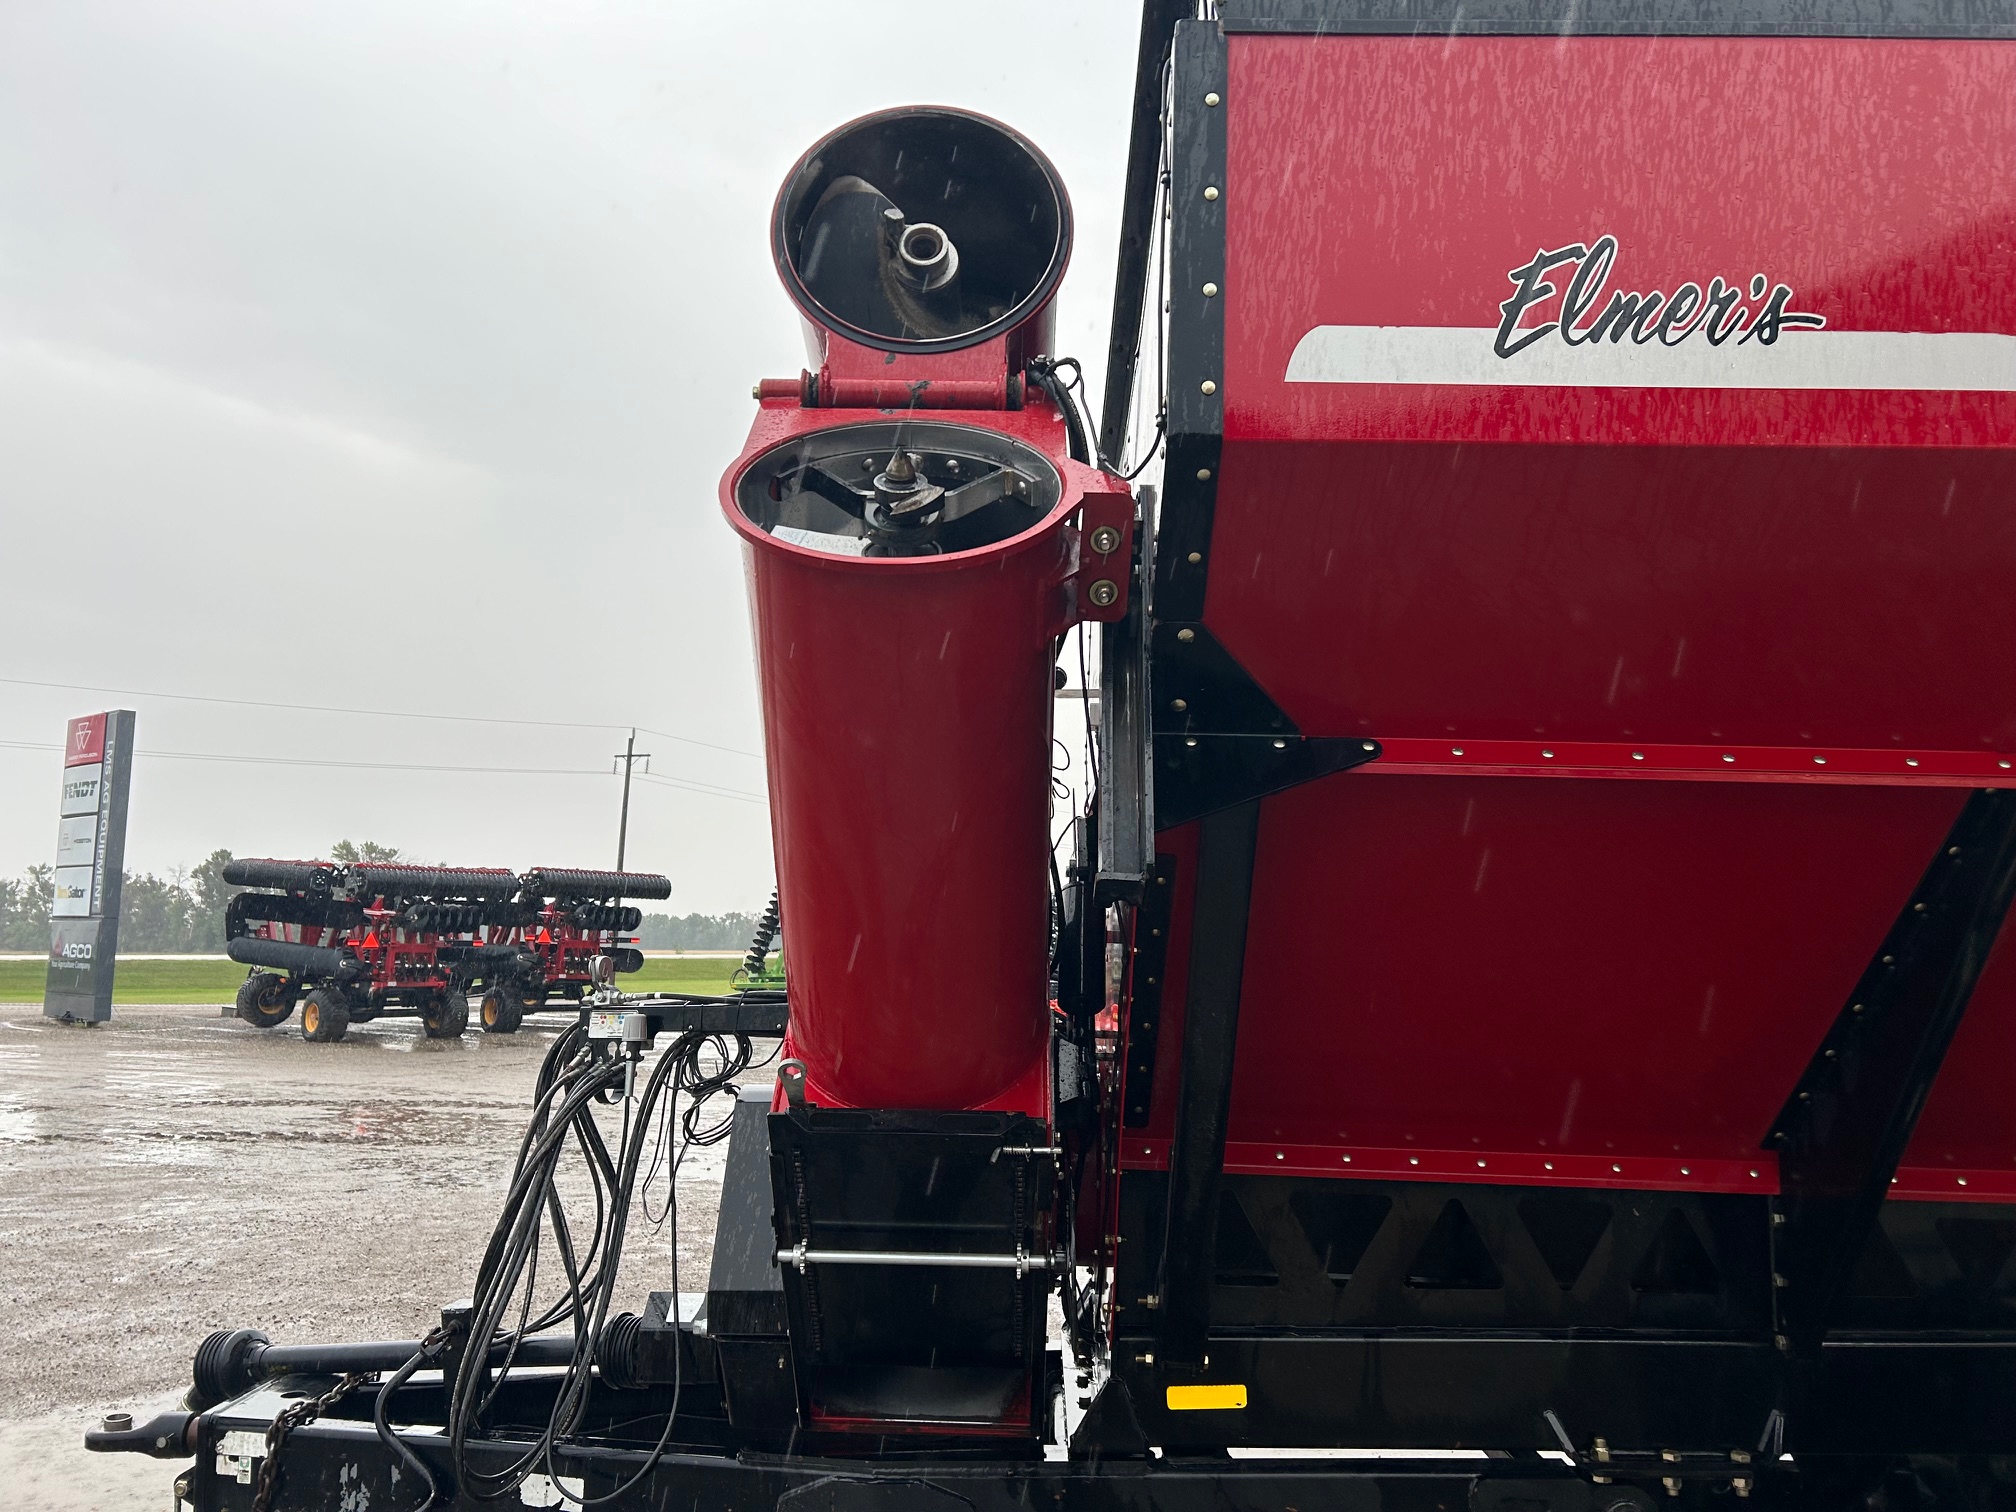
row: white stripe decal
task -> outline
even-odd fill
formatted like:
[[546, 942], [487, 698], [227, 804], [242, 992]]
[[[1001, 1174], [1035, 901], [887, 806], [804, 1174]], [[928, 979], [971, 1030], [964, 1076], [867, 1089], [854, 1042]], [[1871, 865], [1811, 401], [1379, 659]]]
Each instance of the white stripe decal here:
[[1288, 363], [1286, 382], [1413, 385], [2004, 392], [2016, 390], [2016, 336], [2003, 334], [1787, 330], [1770, 346], [1755, 340], [1713, 346], [1698, 334], [1674, 346], [1596, 341], [1571, 346], [1552, 333], [1504, 359], [1494, 353], [1495, 328], [1325, 325], [1313, 328], [1300, 339]]

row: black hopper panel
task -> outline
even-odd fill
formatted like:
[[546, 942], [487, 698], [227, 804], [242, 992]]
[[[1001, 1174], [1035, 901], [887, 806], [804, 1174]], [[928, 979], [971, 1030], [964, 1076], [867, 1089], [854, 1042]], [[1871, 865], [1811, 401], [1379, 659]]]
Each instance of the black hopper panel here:
[[1276, 1285], [1280, 1279], [1271, 1259], [1232, 1191], [1222, 1191], [1215, 1247], [1214, 1285], [1219, 1286], [1255, 1287]]
[[1653, 1239], [1632, 1275], [1631, 1286], [1637, 1292], [1712, 1295], [1719, 1290], [1720, 1277], [1712, 1259], [1682, 1209], [1669, 1207]]
[[1444, 1202], [1434, 1223], [1407, 1268], [1406, 1285], [1414, 1289], [1495, 1291], [1503, 1286], [1503, 1277], [1461, 1202], [1453, 1197]]
[[[1772, 1329], [1767, 1199], [1703, 1194], [1556, 1189], [1227, 1175], [1220, 1195], [1210, 1305], [1211, 1329], [1617, 1328], [1732, 1333], [1768, 1340]], [[1121, 1181], [1120, 1331], [1151, 1333], [1165, 1176], [1135, 1171]]]
[[1347, 1285], [1393, 1207], [1391, 1197], [1357, 1191], [1335, 1183], [1306, 1184], [1289, 1196], [1289, 1212], [1307, 1240], [1325, 1276], [1335, 1285]]
[[2016, 1208], [2002, 1204], [1887, 1202], [1845, 1286], [1837, 1311], [1834, 1331], [1928, 1329], [2007, 1334], [2016, 1330]]
[[1519, 1215], [1554, 1278], [1564, 1291], [1571, 1289], [1579, 1282], [1612, 1220], [1612, 1203], [1571, 1191], [1534, 1193], [1518, 1203]]
[[737, 1430], [757, 1442], [781, 1447], [798, 1422], [796, 1384], [791, 1370], [783, 1278], [774, 1260], [776, 1245], [768, 1138], [770, 1091], [767, 1086], [741, 1088], [734, 1108], [708, 1284], [707, 1325], [717, 1359], [726, 1414]]
[[[803, 1107], [769, 1115], [770, 1172], [776, 1199], [776, 1235], [802, 1414], [808, 1429], [832, 1433], [1032, 1434], [1042, 1426], [1041, 1366], [1051, 1243], [1048, 1224], [1054, 1174], [1043, 1124], [1019, 1114], [865, 1111]], [[982, 1257], [1007, 1264], [953, 1264]]]

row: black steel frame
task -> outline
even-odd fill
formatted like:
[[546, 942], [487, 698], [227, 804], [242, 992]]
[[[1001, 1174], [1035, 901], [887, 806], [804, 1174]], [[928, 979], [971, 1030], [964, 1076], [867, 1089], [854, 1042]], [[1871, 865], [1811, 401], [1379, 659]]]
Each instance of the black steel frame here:
[[[1647, 1493], [1615, 1483], [1599, 1501], [1586, 1474], [1537, 1459], [1393, 1460], [1344, 1468], [1334, 1461], [1104, 1456], [1063, 1461], [954, 1454], [934, 1458], [893, 1454], [828, 1455], [737, 1451], [702, 1408], [648, 1477], [612, 1507], [627, 1512], [671, 1506], [794, 1512], [1028, 1512], [1031, 1507], [1067, 1512], [1281, 1512], [1282, 1507], [1363, 1509], [1367, 1512], [1604, 1512], [1653, 1506]], [[375, 1437], [368, 1420], [378, 1387], [366, 1387], [329, 1416], [294, 1431], [287, 1439], [273, 1512], [353, 1506], [408, 1508], [418, 1504], [410, 1473], [394, 1481], [395, 1462]], [[327, 1391], [333, 1377], [286, 1376], [205, 1416], [197, 1465], [185, 1475], [189, 1503], [200, 1512], [248, 1512], [254, 1487], [216, 1472], [218, 1446], [226, 1433], [261, 1435], [288, 1401]], [[668, 1391], [606, 1393], [610, 1434], [601, 1441], [564, 1450], [557, 1468], [580, 1495], [602, 1494], [643, 1465], [669, 1403]], [[472, 1459], [496, 1469], [523, 1452], [527, 1423], [545, 1408], [535, 1393], [506, 1387], [490, 1437], [471, 1444]], [[390, 1418], [421, 1425], [434, 1419], [438, 1387], [403, 1389]], [[445, 1442], [424, 1431], [403, 1440], [450, 1487]], [[1684, 1467], [1689, 1477], [1723, 1489], [1749, 1467], [1726, 1461], [1711, 1468], [1697, 1462]], [[473, 1512], [497, 1506], [448, 1491], [432, 1512]], [[1657, 1470], [1640, 1465], [1635, 1472], [1658, 1495]], [[1766, 1491], [1759, 1505], [1784, 1504]]]
[[1783, 1198], [1775, 1237], [1784, 1336], [1792, 1352], [1809, 1355], [1818, 1349], [1871, 1239], [1904, 1151], [2016, 895], [2016, 792], [1983, 790], [1970, 796], [1927, 870], [1800, 1078], [1765, 1143], [1778, 1149]]

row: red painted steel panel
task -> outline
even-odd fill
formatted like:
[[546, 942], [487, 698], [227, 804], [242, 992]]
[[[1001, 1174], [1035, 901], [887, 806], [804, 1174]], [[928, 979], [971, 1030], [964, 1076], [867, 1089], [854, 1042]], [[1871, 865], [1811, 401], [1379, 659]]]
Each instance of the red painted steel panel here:
[[1929, 1197], [2016, 1200], [2016, 1101], [2011, 1098], [2011, 1072], [2016, 1069], [2016, 932], [2005, 927], [1922, 1113], [1898, 1180], [1897, 1194]]
[[1612, 741], [2007, 751], [2016, 745], [2016, 666], [1999, 648], [2016, 643], [2016, 450], [1949, 452], [1228, 443], [1212, 541], [1207, 621], [1308, 734]]
[[[1308, 735], [1379, 737], [1390, 761], [1267, 799], [1254, 890], [1228, 1161], [1230, 1169], [1774, 1191], [1777, 1172], [1759, 1142], [1976, 781], [2003, 784], [2016, 742], [2016, 539], [2016, 48], [1961, 42], [1764, 39], [1234, 36], [1229, 43], [1224, 287], [1172, 295], [1225, 300], [1224, 428], [1204, 622]], [[2016, 1191], [2016, 1114], [2001, 1073], [2016, 1060], [2016, 949], [1991, 964], [1899, 1176], [1898, 1195], [2007, 1198]], [[1129, 1165], [1166, 1159], [1190, 930], [1188, 878], [1179, 879], [1152, 1122], [1121, 1150]], [[1590, 332], [1613, 293], [1664, 301], [1616, 343]], [[1680, 291], [1735, 325], [1712, 343]], [[1188, 829], [1162, 835], [1162, 850], [1193, 859]]]
[[[1786, 1096], [1964, 800], [1953, 790], [1373, 776], [1345, 773], [1266, 800], [1258, 856], [1228, 1151], [1230, 1168], [1441, 1179], [1771, 1191], [1778, 1173], [1761, 1144]], [[1979, 1172], [2016, 1173], [2016, 1106], [2006, 1096], [2007, 1067], [2016, 1063], [2016, 952], [1999, 951], [1913, 1145], [1900, 1186], [1911, 1195], [1987, 1196]], [[1127, 1165], [1160, 1165], [1166, 1158], [1188, 970], [1195, 827], [1164, 833], [1158, 849], [1178, 858], [1176, 918], [1165, 982], [1152, 1123], [1122, 1143]], [[1955, 1191], [1941, 1172], [1975, 1173], [1976, 1190]]]
[[[2016, 385], [2016, 49], [1990, 44], [1772, 39], [1268, 38], [1233, 38], [1228, 113], [1226, 441], [1212, 543], [1208, 620], [1308, 733], [1999, 749], [2016, 744], [2016, 682], [1996, 648], [2016, 639], [2016, 393], [1287, 382], [1293, 353], [1313, 329], [1475, 330], [1486, 365], [1512, 271], [1542, 249], [1617, 237], [1612, 289], [1661, 290], [1764, 270], [1828, 328], [1780, 332], [1774, 350], [1865, 333], [1972, 333], [2009, 343], [2003, 378]], [[1649, 375], [1706, 346], [1701, 332], [1622, 348]], [[1565, 351], [1564, 370], [1611, 360], [1601, 340]], [[1737, 339], [1721, 350], [1738, 369], [1766, 348]], [[1524, 332], [1566, 302], [1562, 292], [1522, 315]]]
[[933, 1109], [1005, 1106], [1047, 1117], [1050, 741], [1056, 637], [1083, 612], [1072, 588], [1081, 561], [1073, 516], [1117, 499], [1109, 479], [1063, 458], [1062, 426], [1048, 409], [972, 415], [971, 424], [1006, 433], [1048, 452], [1065, 485], [1059, 503], [1036, 525], [983, 548], [903, 559], [829, 555], [786, 542], [753, 525], [735, 504], [735, 484], [754, 459], [795, 436], [837, 424], [880, 418], [877, 412], [802, 410], [784, 401], [765, 402], [743, 455], [722, 480], [723, 511], [744, 539], [765, 731], [777, 876], [791, 952], [791, 1052], [807, 1062], [807, 1094], [823, 1105]]
[[[1823, 316], [1827, 329], [1780, 332], [1778, 358], [1835, 350], [1843, 332], [2016, 334], [2016, 50], [1995, 42], [1806, 39], [1243, 37], [1229, 41], [1225, 401], [1227, 438], [1811, 445], [2005, 445], [2016, 438], [2016, 393], [1676, 388], [1285, 381], [1295, 350], [1315, 327], [1484, 329], [1486, 352], [1517, 269], [1543, 251], [1614, 236], [1618, 247], [1607, 290], [1674, 292], [1719, 276], [1744, 289], [1755, 274], [1790, 289], [1790, 310]], [[1646, 374], [1679, 372], [1707, 355], [1705, 332], [1673, 342], [1634, 342]], [[1723, 348], [1737, 369], [1770, 367], [1762, 341]], [[1522, 330], [1557, 315], [1570, 265], [1555, 269], [1557, 297], [1525, 313]], [[1564, 367], [1593, 376], [1608, 343], [1583, 343]], [[1550, 339], [1532, 357], [1565, 353]]]

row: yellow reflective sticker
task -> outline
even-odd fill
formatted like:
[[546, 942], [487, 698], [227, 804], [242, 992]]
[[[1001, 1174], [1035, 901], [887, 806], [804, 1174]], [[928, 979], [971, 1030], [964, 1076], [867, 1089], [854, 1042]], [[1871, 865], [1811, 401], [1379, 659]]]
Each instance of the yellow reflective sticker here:
[[1242, 1384], [1214, 1384], [1210, 1385], [1171, 1385], [1166, 1388], [1166, 1402], [1169, 1410], [1178, 1411], [1244, 1409], [1247, 1405], [1247, 1387]]

